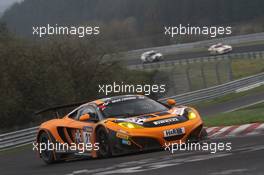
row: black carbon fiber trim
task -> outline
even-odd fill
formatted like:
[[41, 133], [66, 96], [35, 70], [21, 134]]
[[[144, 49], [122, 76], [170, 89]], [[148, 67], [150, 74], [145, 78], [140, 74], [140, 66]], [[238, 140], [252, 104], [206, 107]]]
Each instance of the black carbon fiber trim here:
[[64, 128], [62, 127], [57, 127], [57, 130], [59, 135], [63, 141], [64, 143], [68, 143], [68, 142], [65, 135], [64, 130]]
[[182, 139], [185, 135], [186, 134], [183, 134], [181, 135], [172, 136], [168, 137], [164, 137], [164, 140], [169, 141], [174, 141]]

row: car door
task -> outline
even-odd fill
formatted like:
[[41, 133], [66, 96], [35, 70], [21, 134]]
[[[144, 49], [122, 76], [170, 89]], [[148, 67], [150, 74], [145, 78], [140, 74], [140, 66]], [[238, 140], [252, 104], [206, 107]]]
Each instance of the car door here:
[[[75, 122], [77, 130], [77, 135], [76, 133], [77, 138], [77, 140], [76, 138], [77, 143], [82, 143], [86, 144], [93, 143], [93, 139], [92, 137], [93, 131], [97, 120], [98, 122], [99, 120], [98, 115], [95, 107], [91, 105], [89, 105], [84, 107], [83, 107], [79, 109], [76, 118], [76, 122]], [[85, 121], [80, 121], [80, 117], [85, 114], [89, 114], [91, 118], [89, 120]]]
[[[63, 132], [64, 142], [66, 142], [72, 145], [72, 144], [79, 145], [81, 144], [89, 147], [89, 145], [93, 145], [94, 143], [93, 134], [94, 128], [96, 124], [96, 120], [94, 119], [98, 119], [98, 115], [95, 107], [91, 105], [87, 105], [77, 109], [77, 110], [72, 112], [68, 117], [69, 122], [67, 126], [63, 128], [64, 129], [60, 132]], [[83, 114], [88, 114], [93, 117], [93, 120], [81, 121], [79, 120], [82, 115], [85, 115]]]

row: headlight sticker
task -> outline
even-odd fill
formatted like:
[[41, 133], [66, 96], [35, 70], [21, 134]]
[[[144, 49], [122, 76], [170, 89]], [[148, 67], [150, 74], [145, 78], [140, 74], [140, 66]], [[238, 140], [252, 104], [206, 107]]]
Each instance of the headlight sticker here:
[[186, 107], [182, 107], [174, 109], [175, 110], [171, 113], [173, 114], [180, 115], [180, 116], [184, 114]]

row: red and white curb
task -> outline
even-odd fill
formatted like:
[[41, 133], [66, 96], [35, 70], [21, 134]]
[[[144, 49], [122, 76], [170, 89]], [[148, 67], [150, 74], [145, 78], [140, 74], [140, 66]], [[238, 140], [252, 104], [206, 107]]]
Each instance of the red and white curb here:
[[212, 127], [206, 128], [209, 138], [215, 138], [228, 137], [232, 137], [243, 136], [252, 135], [263, 134], [264, 132], [264, 123], [253, 123], [251, 124], [247, 124], [236, 126], [238, 125], [230, 126], [226, 126]]

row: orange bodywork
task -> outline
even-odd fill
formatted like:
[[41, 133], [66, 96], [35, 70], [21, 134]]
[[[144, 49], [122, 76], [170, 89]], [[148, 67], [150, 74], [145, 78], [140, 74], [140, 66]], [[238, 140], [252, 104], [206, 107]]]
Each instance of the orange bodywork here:
[[[67, 115], [60, 119], [54, 119], [46, 122], [41, 125], [38, 132], [37, 141], [39, 136], [41, 132], [46, 132], [58, 142], [61, 143], [72, 143], [77, 141], [75, 137], [76, 131], [80, 131], [81, 137], [79, 138], [83, 138], [84, 134], [82, 128], [89, 127], [91, 131], [90, 140], [93, 145], [96, 141], [96, 131], [98, 127], [104, 127], [108, 133], [113, 132], [118, 139], [127, 139], [133, 144], [140, 150], [144, 148], [144, 144], [143, 146], [142, 143], [138, 143], [132, 138], [150, 138], [155, 140], [159, 143], [161, 147], [173, 143], [186, 142], [193, 131], [199, 127], [203, 127], [203, 122], [198, 112], [194, 109], [190, 107], [175, 106], [169, 109], [165, 115], [158, 115], [155, 113], [147, 115], [154, 116], [145, 120], [147, 122], [168, 119], [172, 117], [176, 118], [175, 111], [180, 108], [187, 108], [193, 112], [197, 116], [195, 118], [179, 123], [169, 125], [165, 126], [152, 127], [130, 128], [122, 126], [115, 122], [116, 118], [109, 118], [96, 122], [87, 122], [79, 121], [75, 119], [71, 118]], [[176, 140], [167, 140], [164, 136], [164, 131], [171, 130], [178, 128], [184, 128], [185, 132], [181, 138]], [[102, 105], [105, 102], [101, 100], [97, 100], [86, 104], [92, 104], [96, 106]], [[90, 151], [92, 157], [97, 157], [96, 151]], [[60, 130], [57, 129], [60, 128]]]
[[[125, 131], [127, 136], [132, 137], [146, 137], [153, 138], [159, 141], [159, 143], [163, 146], [165, 146], [165, 142], [167, 145], [173, 143], [178, 143], [180, 140], [170, 141], [166, 141], [163, 137], [163, 131], [177, 128], [181, 128], [183, 127], [185, 128], [185, 132], [186, 134], [181, 139], [182, 142], [185, 142], [189, 134], [190, 133], [196, 128], [199, 126], [201, 126], [203, 123], [198, 113], [197, 112], [197, 116], [195, 119], [187, 121], [186, 122], [177, 124], [159, 127], [148, 128], [128, 129], [130, 128], [121, 127], [112, 122], [108, 122], [106, 123], [106, 127], [110, 129], [115, 131], [120, 132], [120, 130]], [[170, 115], [160, 116], [161, 117], [158, 116], [147, 121], [155, 120], [164, 119], [175, 116], [172, 114], [168, 114]]]

